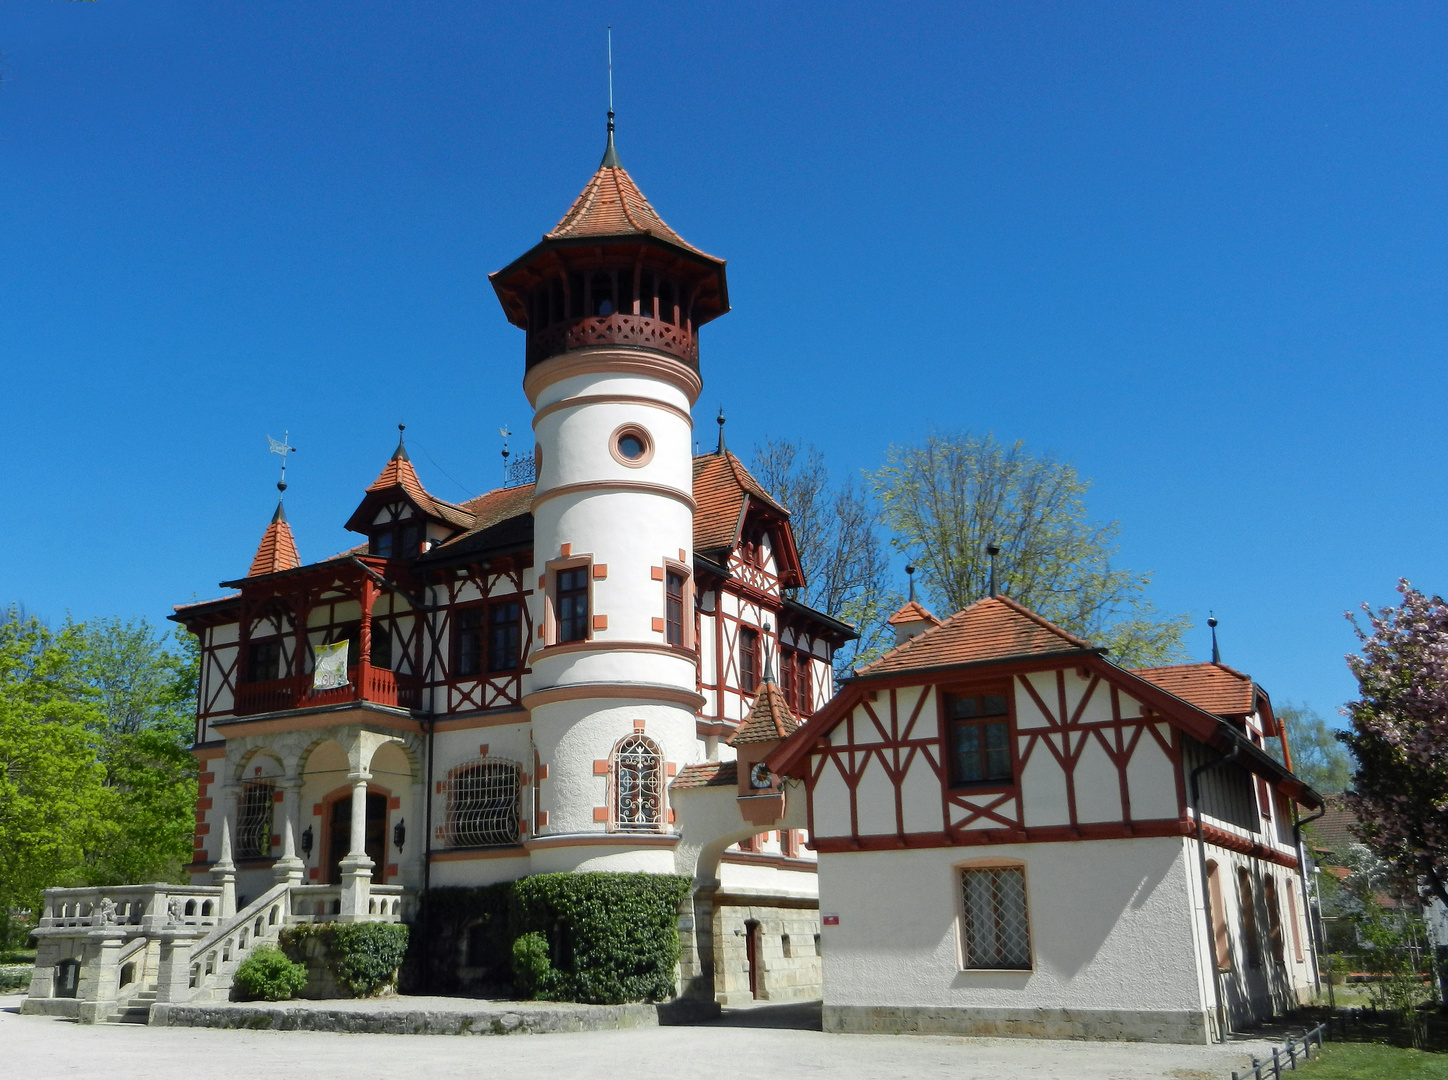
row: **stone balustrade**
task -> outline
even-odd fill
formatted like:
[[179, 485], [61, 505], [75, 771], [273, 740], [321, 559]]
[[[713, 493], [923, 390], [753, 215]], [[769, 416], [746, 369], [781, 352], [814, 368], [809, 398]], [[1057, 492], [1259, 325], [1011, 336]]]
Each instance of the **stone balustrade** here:
[[90, 930], [110, 927], [126, 931], [127, 935], [155, 933], [168, 926], [208, 927], [217, 925], [221, 919], [221, 888], [215, 887], [179, 886], [162, 883], [154, 884], [74, 888], [52, 888], [44, 891], [41, 915], [35, 931], [37, 936], [74, 936]]

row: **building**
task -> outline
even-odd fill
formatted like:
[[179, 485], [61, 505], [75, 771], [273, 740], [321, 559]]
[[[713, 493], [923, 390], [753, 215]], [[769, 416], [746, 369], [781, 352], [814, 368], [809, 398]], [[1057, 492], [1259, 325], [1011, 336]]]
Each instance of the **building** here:
[[1200, 1042], [1296, 1004], [1315, 980], [1294, 823], [1295, 806], [1319, 807], [1322, 800], [1263, 750], [1267, 740], [1279, 740], [1286, 761], [1291, 753], [1265, 692], [1247, 677], [1217, 662], [1132, 671], [1005, 597], [985, 598], [941, 623], [913, 601], [894, 617], [898, 647], [857, 673], [830, 703], [768, 754], [766, 766], [801, 783], [807, 795], [809, 829], [818, 854], [823, 923], [825, 1030], [1014, 1034]]
[[[224, 582], [225, 597], [177, 608], [173, 618], [198, 637], [202, 657], [194, 754], [202, 761], [191, 889], [116, 896], [59, 890], [46, 901], [36, 1003], [110, 983], [115, 999], [160, 980], [162, 1000], [224, 994], [239, 957], [289, 920], [405, 918], [424, 889], [505, 881], [544, 871], [638, 871], [695, 877], [682, 989], [702, 997], [817, 997], [819, 980], [816, 862], [777, 792], [763, 794], [734, 768], [735, 739], [754, 710], [792, 728], [831, 696], [833, 653], [854, 631], [784, 595], [803, 580], [787, 512], [725, 447], [721, 415], [717, 449], [696, 457], [692, 410], [701, 392], [699, 329], [729, 310], [725, 263], [685, 242], [662, 220], [618, 161], [611, 113], [605, 157], [567, 214], [540, 242], [491, 278], [505, 317], [525, 332], [524, 390], [534, 409], [535, 448], [510, 485], [455, 505], [426, 490], [401, 439], [346, 523], [360, 543], [330, 558], [304, 563], [280, 502], [245, 576]], [[184, 938], [189, 960], [163, 957], [163, 932]], [[104, 1016], [104, 1000], [80, 1015]]]

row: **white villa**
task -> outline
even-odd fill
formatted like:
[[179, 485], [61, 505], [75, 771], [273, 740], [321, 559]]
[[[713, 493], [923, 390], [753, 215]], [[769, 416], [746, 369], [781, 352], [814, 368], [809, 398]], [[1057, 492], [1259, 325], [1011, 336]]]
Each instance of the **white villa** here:
[[524, 390], [534, 410], [535, 447], [504, 487], [452, 504], [425, 489], [402, 439], [347, 521], [357, 546], [304, 563], [280, 502], [246, 575], [225, 582], [226, 596], [177, 608], [174, 618], [199, 638], [202, 661], [194, 752], [202, 764], [190, 885], [48, 890], [27, 1012], [145, 1021], [152, 1003], [226, 1000], [235, 968], [253, 947], [300, 920], [414, 920], [418, 898], [436, 889], [503, 882], [542, 872], [621, 871], [687, 875], [694, 886], [681, 914], [680, 995], [716, 1003], [824, 998], [828, 1029], [983, 1031], [1196, 1041], [1291, 1003], [1313, 980], [1292, 809], [1318, 799], [1261, 750], [1265, 739], [1285, 739], [1260, 688], [1219, 664], [1132, 673], [1004, 598], [986, 599], [940, 624], [914, 602], [894, 618], [902, 644], [833, 693], [832, 657], [854, 629], [785, 596], [804, 581], [788, 513], [724, 446], [696, 456], [692, 410], [700, 398], [699, 327], [729, 311], [724, 263], [685, 242], [663, 222], [618, 162], [611, 113], [605, 158], [567, 214], [537, 245], [490, 278], [507, 319], [525, 332]]

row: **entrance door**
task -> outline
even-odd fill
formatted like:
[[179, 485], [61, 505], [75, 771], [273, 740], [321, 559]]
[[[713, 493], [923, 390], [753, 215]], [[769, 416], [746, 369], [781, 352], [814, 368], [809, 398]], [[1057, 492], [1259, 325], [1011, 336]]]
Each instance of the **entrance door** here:
[[760, 924], [752, 920], [745, 923], [746, 936], [746, 956], [751, 997], [758, 999], [759, 995], [760, 931]]
[[[366, 853], [374, 862], [372, 881], [377, 884], [385, 883], [386, 830], [387, 818], [387, 795], [368, 793], [367, 798], [365, 844]], [[340, 884], [342, 880], [340, 864], [350, 849], [351, 816], [352, 798], [348, 796], [333, 803], [330, 827], [329, 883]]]

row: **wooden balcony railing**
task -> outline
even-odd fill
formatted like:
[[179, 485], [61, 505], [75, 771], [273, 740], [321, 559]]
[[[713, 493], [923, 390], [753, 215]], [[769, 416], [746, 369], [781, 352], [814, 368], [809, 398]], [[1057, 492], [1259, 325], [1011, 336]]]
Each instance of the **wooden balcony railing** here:
[[400, 676], [389, 670], [368, 665], [353, 665], [348, 668], [349, 685], [333, 689], [313, 690], [311, 673], [274, 680], [242, 684], [237, 690], [235, 715], [243, 716], [359, 701], [407, 709], [417, 708], [419, 697], [416, 682], [411, 676]]

